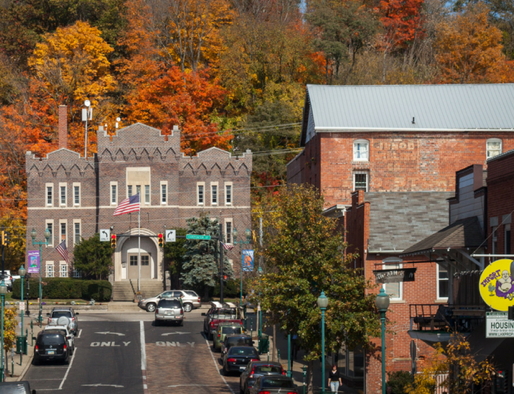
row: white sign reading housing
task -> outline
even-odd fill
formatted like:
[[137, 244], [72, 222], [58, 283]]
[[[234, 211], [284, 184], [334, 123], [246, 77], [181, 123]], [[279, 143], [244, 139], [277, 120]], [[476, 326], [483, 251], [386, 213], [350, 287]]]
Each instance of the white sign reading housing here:
[[486, 338], [501, 338], [514, 337], [514, 320], [508, 320], [507, 316], [507, 312], [486, 312]]

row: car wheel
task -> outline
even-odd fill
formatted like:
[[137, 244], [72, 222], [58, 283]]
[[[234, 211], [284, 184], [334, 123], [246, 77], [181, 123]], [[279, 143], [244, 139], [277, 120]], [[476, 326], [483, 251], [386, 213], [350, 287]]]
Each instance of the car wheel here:
[[151, 303], [147, 304], [146, 308], [147, 312], [154, 312], [156, 308], [156, 304], [154, 303]]
[[191, 311], [193, 308], [192, 304], [188, 303], [187, 303], [183, 305], [183, 308], [185, 312], [191, 312]]

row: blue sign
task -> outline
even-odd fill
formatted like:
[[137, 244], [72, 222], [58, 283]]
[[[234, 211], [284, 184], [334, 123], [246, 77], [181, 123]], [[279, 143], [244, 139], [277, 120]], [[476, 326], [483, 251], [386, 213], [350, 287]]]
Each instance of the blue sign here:
[[242, 253], [242, 270], [248, 272], [252, 272], [254, 268], [254, 250], [243, 250]]

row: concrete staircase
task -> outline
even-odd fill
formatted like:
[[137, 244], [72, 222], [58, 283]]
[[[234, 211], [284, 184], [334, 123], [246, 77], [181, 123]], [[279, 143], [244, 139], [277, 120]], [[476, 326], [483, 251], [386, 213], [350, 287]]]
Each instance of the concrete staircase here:
[[[115, 281], [113, 284], [113, 288], [112, 297], [113, 301], [133, 301], [137, 298], [135, 293], [137, 292], [137, 280], [126, 280], [124, 281]], [[162, 281], [158, 280], [141, 280], [141, 288], [142, 298], [154, 296], [162, 292], [163, 290], [163, 286]]]

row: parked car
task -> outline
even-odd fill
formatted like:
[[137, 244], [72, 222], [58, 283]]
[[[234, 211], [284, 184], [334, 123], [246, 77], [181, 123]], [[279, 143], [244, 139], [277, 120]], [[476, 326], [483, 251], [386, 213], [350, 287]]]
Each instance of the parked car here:
[[223, 368], [222, 370], [225, 375], [227, 375], [233, 372], [241, 372], [245, 370], [248, 363], [252, 361], [259, 361], [260, 359], [259, 353], [257, 351], [254, 347], [242, 346], [233, 346], [223, 355]]
[[223, 354], [226, 353], [229, 348], [233, 346], [248, 346], [252, 347], [254, 346], [254, 342], [251, 336], [244, 334], [232, 334], [226, 336], [222, 343], [221, 351]]
[[244, 332], [244, 328], [242, 324], [231, 322], [220, 322], [213, 337], [213, 344], [212, 346], [214, 351], [221, 351], [222, 346], [222, 342], [223, 342], [227, 334], [241, 334]]
[[263, 393], [272, 394], [276, 393], [285, 394], [298, 394], [300, 393], [297, 387], [292, 378], [285, 376], [262, 376], [257, 378], [253, 387], [249, 390], [249, 394], [256, 394]]
[[205, 316], [204, 323], [204, 332], [208, 339], [212, 339], [215, 332], [218, 326], [221, 321], [230, 322], [228, 321], [238, 322], [242, 324], [242, 320], [236, 318], [238, 317], [237, 308], [234, 303], [227, 303], [211, 302], [211, 306], [207, 313], [202, 313], [202, 316]]
[[70, 348], [70, 354], [73, 354], [75, 349], [74, 340], [74, 336], [69, 329], [69, 325], [64, 325], [50, 324], [52, 325], [47, 325], [42, 329], [45, 330], [61, 330], [64, 334], [67, 340], [69, 348]]
[[138, 306], [143, 309], [147, 310], [149, 312], [154, 312], [156, 307], [159, 300], [165, 298], [178, 298], [181, 300], [185, 312], [189, 312], [193, 309], [201, 307], [201, 299], [195, 291], [189, 290], [167, 290], [153, 297], [142, 299], [138, 302]]
[[68, 345], [68, 342], [62, 330], [54, 329], [56, 330], [43, 330], [38, 333], [34, 348], [34, 363], [37, 364], [43, 361], [60, 361], [64, 363], [68, 361], [70, 354], [70, 349]]
[[165, 322], [170, 321], [176, 323], [181, 326], [183, 325], [184, 317], [184, 310], [181, 301], [178, 299], [164, 298], [159, 301], [155, 310], [155, 325], [159, 325], [161, 322]]
[[247, 366], [240, 376], [240, 392], [246, 394], [247, 394], [254, 385], [257, 379], [262, 376], [285, 376], [286, 372], [282, 366], [279, 362], [263, 361], [251, 361]]
[[10, 272], [10, 270], [4, 270], [2, 275], [2, 271], [0, 269], [0, 281], [3, 280], [5, 285], [6, 286], [8, 291], [12, 291], [12, 283], [13, 281], [12, 276]]
[[0, 394], [36, 394], [36, 389], [31, 389], [29, 381], [16, 381], [14, 382], [0, 382]]
[[[48, 325], [56, 324], [57, 325], [61, 325], [63, 324], [68, 326], [70, 331], [73, 335], [77, 335], [78, 329], [78, 317], [79, 313], [74, 311], [73, 307], [54, 307], [50, 313], [47, 313], [48, 319]], [[60, 324], [58, 319], [62, 317], [66, 317], [68, 320], [68, 322], [64, 324], [62, 319]]]

